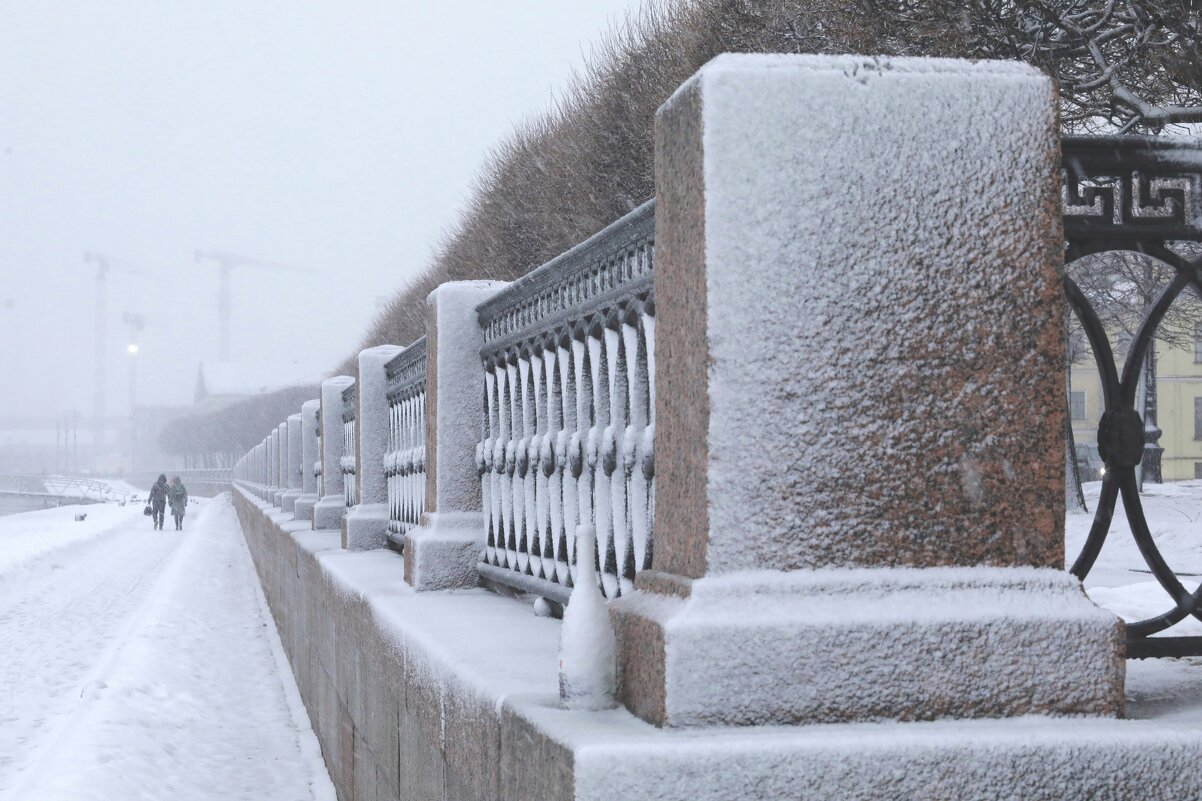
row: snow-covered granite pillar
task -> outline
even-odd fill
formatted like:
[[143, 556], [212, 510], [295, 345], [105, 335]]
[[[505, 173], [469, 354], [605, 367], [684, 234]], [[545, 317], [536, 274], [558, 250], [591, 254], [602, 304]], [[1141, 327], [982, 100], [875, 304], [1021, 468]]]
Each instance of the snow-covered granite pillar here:
[[1077, 580], [1063, 570], [1063, 366], [1058, 128], [1055, 86], [1034, 68], [1016, 63], [850, 57], [727, 55], [710, 62], [661, 106], [656, 119], [656, 489], [654, 570], [638, 574], [636, 591], [614, 602], [624, 703], [646, 721], [672, 726], [1062, 714], [1118, 714], [1123, 695], [1122, 623], [1088, 601]]
[[350, 550], [366, 550], [387, 547], [388, 500], [384, 466], [384, 455], [387, 448], [389, 413], [385, 364], [402, 350], [399, 346], [383, 345], [364, 350], [360, 352], [355, 431], [356, 435], [356, 477], [359, 502], [348, 511], [342, 522], [343, 548]]
[[315, 399], [303, 403], [301, 409], [301, 495], [297, 498], [294, 508], [294, 519], [312, 521], [313, 509], [320, 498], [317, 477], [314, 469], [315, 463], [319, 460], [317, 431], [320, 400]]
[[268, 435], [260, 445], [260, 475], [257, 496], [266, 503], [267, 491], [270, 484], [270, 435]]
[[261, 499], [265, 497], [265, 488], [267, 484], [268, 467], [267, 460], [267, 440], [263, 440], [256, 448], [255, 495]]
[[268, 440], [269, 466], [268, 481], [264, 498], [265, 502], [270, 505], [274, 505], [276, 494], [279, 490], [278, 480], [279, 470], [279, 434], [278, 427], [269, 433]]
[[302, 493], [301, 486], [302, 455], [301, 450], [301, 414], [295, 414], [288, 417], [286, 425], [287, 436], [286, 489], [282, 496], [281, 508], [285, 512], [294, 513], [296, 501]]
[[283, 422], [277, 426], [276, 432], [278, 453], [276, 471], [276, 478], [277, 486], [273, 498], [274, 505], [283, 508], [283, 498], [287, 490], [287, 469], [289, 461], [289, 443], [287, 422]]
[[321, 498], [313, 510], [313, 524], [315, 529], [338, 529], [347, 509], [344, 494], [344, 479], [341, 469], [341, 459], [343, 455], [343, 407], [342, 392], [356, 381], [348, 376], [336, 376], [322, 382], [321, 389]]
[[251, 468], [250, 479], [251, 489], [254, 495], [258, 497], [260, 493], [260, 488], [263, 478], [262, 453], [262, 442], [253, 448], [251, 452]]
[[442, 284], [428, 296], [426, 352], [425, 510], [421, 526], [406, 531], [404, 549], [405, 581], [418, 591], [478, 586], [477, 568], [487, 535], [475, 454], [480, 436], [484, 375], [479, 354], [484, 342], [475, 307], [505, 286], [503, 282], [465, 281]]

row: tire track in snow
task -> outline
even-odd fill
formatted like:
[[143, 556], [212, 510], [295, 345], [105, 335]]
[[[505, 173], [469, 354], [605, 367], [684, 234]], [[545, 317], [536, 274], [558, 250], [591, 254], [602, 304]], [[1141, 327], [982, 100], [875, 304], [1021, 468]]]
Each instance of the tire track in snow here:
[[6, 576], [0, 592], [0, 798], [11, 789], [34, 757], [70, 718], [98, 668], [128, 634], [130, 619], [137, 617], [165, 561], [180, 544], [180, 537], [150, 530], [141, 514], [131, 513], [129, 520], [98, 536], [34, 558], [17, 573]]
[[5, 801], [77, 801], [82, 798], [124, 799], [128, 801], [335, 801], [335, 793], [287, 666], [239, 525], [228, 496], [207, 504], [177, 550], [154, 577], [153, 587], [93, 670], [87, 696], [58, 724], [7, 794], [0, 792]]

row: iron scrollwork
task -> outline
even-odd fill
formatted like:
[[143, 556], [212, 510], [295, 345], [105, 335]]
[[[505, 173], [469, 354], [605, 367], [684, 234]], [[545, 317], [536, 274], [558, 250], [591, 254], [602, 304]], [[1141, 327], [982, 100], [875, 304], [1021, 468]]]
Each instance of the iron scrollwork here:
[[1104, 326], [1085, 294], [1066, 272], [1064, 286], [1069, 305], [1081, 323], [1090, 344], [1100, 376], [1104, 408], [1098, 431], [1098, 447], [1106, 468], [1091, 530], [1070, 571], [1084, 581], [1104, 546], [1120, 496], [1135, 543], [1152, 574], [1165, 591], [1171, 605], [1165, 613], [1127, 625], [1127, 657], [1202, 655], [1202, 637], [1157, 636], [1189, 616], [1202, 620], [1202, 584], [1192, 592], [1184, 586], [1157, 547], [1144, 514], [1140, 498], [1138, 470], [1159, 434], [1150, 405], [1146, 422], [1138, 412], [1137, 389], [1157, 329], [1173, 303], [1190, 284], [1202, 295], [1202, 256], [1185, 256], [1173, 243], [1202, 241], [1202, 141], [1126, 136], [1065, 138], [1062, 146], [1063, 210], [1068, 263], [1103, 252], [1124, 251], [1139, 253], [1171, 268], [1174, 276], [1149, 305], [1133, 337], [1120, 372]]

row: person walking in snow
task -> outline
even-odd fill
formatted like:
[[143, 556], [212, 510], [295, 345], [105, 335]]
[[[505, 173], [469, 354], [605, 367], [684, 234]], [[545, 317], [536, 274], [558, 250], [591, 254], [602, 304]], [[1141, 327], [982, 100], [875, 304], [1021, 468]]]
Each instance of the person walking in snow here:
[[185, 515], [188, 501], [187, 490], [178, 476], [174, 476], [167, 488], [167, 496], [176, 526], [176, 530], [182, 530], [182, 522]]
[[150, 490], [149, 498], [155, 530], [161, 530], [163, 527], [168, 490], [167, 479], [164, 473], [160, 475]]

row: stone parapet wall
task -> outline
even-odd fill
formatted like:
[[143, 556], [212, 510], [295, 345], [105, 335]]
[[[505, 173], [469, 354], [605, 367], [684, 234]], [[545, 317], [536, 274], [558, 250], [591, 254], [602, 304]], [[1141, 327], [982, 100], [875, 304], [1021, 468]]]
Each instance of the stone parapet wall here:
[[1168, 799], [1202, 797], [1202, 772], [1185, 770], [1202, 752], [1202, 727], [1187, 723], [1028, 716], [1008, 719], [675, 729], [654, 727], [622, 709], [596, 713], [560, 709], [556, 684], [557, 621], [533, 616], [526, 604], [479, 590], [417, 593], [398, 579], [401, 556], [387, 550], [352, 552], [341, 549], [339, 530], [312, 530], [236, 488], [234, 503], [282, 641], [340, 801], [717, 801], [727, 800], [953, 798], [969, 800]]
[[[352, 553], [341, 549], [339, 530], [313, 531], [239, 490], [234, 493], [235, 505], [286, 652], [341, 801], [392, 801], [396, 799], [487, 801], [531, 798], [520, 788], [502, 795], [500, 784], [503, 771], [517, 771], [523, 760], [503, 754], [501, 731], [504, 701], [514, 695], [555, 697], [558, 622], [532, 616], [528, 606], [478, 590], [441, 594], [418, 594], [401, 581], [402, 556], [387, 550]], [[569, 764], [545, 766], [555, 774], [571, 773]]]

